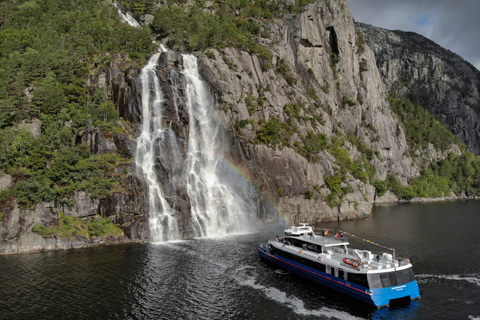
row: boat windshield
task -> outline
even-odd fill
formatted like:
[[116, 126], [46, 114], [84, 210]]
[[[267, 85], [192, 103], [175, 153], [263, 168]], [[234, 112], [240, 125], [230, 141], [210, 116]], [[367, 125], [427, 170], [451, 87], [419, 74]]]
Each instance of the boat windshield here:
[[406, 268], [408, 269], [401, 270], [385, 273], [368, 274], [368, 280], [369, 284], [372, 289], [382, 288], [394, 286], [401, 285], [408, 283], [415, 280], [415, 277], [412, 268]]

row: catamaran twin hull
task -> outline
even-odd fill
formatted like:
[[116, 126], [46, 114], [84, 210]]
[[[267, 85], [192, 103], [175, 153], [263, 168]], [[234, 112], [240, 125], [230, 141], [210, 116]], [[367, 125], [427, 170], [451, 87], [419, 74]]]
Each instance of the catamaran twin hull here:
[[[267, 245], [259, 245], [259, 256], [283, 268], [291, 271], [311, 280], [358, 299], [379, 308], [388, 307], [392, 301], [408, 298], [412, 300], [420, 298], [419, 289], [413, 273], [411, 264], [405, 262], [402, 266], [377, 270], [367, 270], [372, 267], [359, 266], [355, 267], [349, 266], [348, 263], [333, 265], [328, 264], [329, 259], [325, 255], [305, 250], [305, 246], [300, 246], [286, 245], [272, 241]], [[300, 242], [301, 237], [296, 237], [295, 241]], [[316, 260], [312, 259], [316, 254]]]

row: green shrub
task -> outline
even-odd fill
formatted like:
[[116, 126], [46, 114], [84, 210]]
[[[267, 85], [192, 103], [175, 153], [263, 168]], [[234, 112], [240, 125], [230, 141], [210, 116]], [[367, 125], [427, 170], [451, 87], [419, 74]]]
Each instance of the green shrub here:
[[330, 88], [328, 83], [326, 83], [326, 84], [322, 86], [322, 91], [327, 94], [330, 92]]
[[345, 195], [348, 190], [341, 187], [340, 185], [344, 182], [346, 178], [345, 176], [338, 173], [335, 173], [333, 176], [329, 177], [325, 177], [325, 182], [331, 192], [330, 195], [327, 196], [326, 200], [327, 204], [331, 207], [335, 207], [340, 205], [342, 203], [344, 195]]
[[247, 120], [242, 120], [238, 122], [235, 124], [235, 128], [238, 129], [243, 128], [248, 124], [254, 125], [254, 121], [253, 119], [249, 119]]
[[295, 77], [292, 73], [288, 64], [285, 59], [286, 58], [282, 58], [278, 60], [276, 68], [276, 71], [283, 76], [287, 83], [291, 85], [295, 85], [297, 83], [297, 79]]
[[376, 189], [376, 193], [378, 196], [382, 196], [387, 192], [389, 188], [388, 187], [387, 181], [378, 180], [374, 180], [372, 184], [375, 188]]
[[249, 115], [253, 115], [255, 113], [258, 106], [257, 99], [253, 94], [250, 93], [249, 92], [245, 98], [245, 104], [246, 104]]
[[294, 103], [285, 104], [285, 105], [283, 109], [286, 114], [290, 117], [297, 118], [300, 116], [300, 112], [301, 108], [300, 108], [299, 104], [295, 103]]
[[366, 59], [362, 58], [359, 64], [359, 68], [361, 73], [367, 71], [368, 71], [368, 64]]
[[111, 220], [107, 218], [102, 218], [98, 216], [88, 221], [90, 222], [88, 224], [89, 236], [93, 238], [96, 237], [104, 237], [110, 235], [114, 236], [118, 236], [123, 234], [123, 232], [120, 228], [113, 224]]
[[56, 228], [52, 227], [47, 227], [43, 225], [39, 224], [35, 224], [32, 228], [32, 232], [36, 233], [43, 237], [43, 238], [52, 237], [55, 235], [56, 235]]
[[357, 37], [356, 38], [356, 45], [358, 48], [358, 53], [361, 54], [365, 51], [365, 42], [363, 34], [360, 30], [357, 30], [356, 33]]
[[346, 105], [353, 106], [356, 104], [355, 101], [348, 96], [343, 96], [342, 103], [342, 105]]
[[313, 87], [309, 87], [306, 92], [307, 96], [308, 97], [316, 102], [320, 101], [319, 100], [319, 97], [318, 97], [316, 89]]
[[123, 235], [123, 232], [120, 228], [113, 224], [110, 219], [98, 216], [86, 218], [74, 218], [71, 216], [60, 213], [57, 226], [51, 226], [47, 227], [40, 224], [36, 224], [32, 227], [32, 231], [40, 235], [45, 238], [59, 235], [65, 239], [69, 239], [75, 235], [93, 238], [102, 238], [110, 235], [115, 236]]
[[428, 143], [431, 143], [444, 152], [453, 144], [461, 144], [458, 138], [451, 133], [445, 126], [432, 115], [426, 111], [423, 107], [414, 105], [408, 99], [389, 96], [388, 99], [390, 106], [400, 120], [404, 128], [407, 141], [412, 149], [425, 148], [427, 147]]
[[310, 190], [306, 192], [305, 193], [304, 195], [305, 199], [309, 200], [313, 198], [314, 194], [312, 190], [311, 192]]
[[307, 159], [317, 161], [318, 159], [317, 154], [322, 150], [326, 149], [328, 144], [328, 137], [324, 134], [314, 134], [313, 132], [309, 131], [306, 136], [303, 140], [303, 152], [301, 152]]

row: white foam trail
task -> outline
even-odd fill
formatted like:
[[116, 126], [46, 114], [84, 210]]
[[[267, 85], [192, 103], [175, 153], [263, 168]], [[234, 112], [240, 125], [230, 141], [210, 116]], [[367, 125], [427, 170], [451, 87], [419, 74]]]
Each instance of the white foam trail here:
[[138, 28], [141, 27], [141, 26], [135, 18], [128, 12], [123, 13], [119, 6], [115, 1], [113, 4], [113, 6], [117, 8], [118, 12], [118, 13], [124, 22], [128, 23], [130, 26]]
[[470, 315], [467, 317], [471, 320], [480, 320], [480, 316], [474, 317], [476, 316]]
[[459, 281], [466, 281], [475, 285], [480, 286], [480, 280], [476, 274], [461, 276], [463, 275], [440, 275], [425, 274], [421, 275], [416, 275], [417, 278], [422, 279], [432, 278]]
[[210, 264], [214, 265], [222, 270], [224, 275], [234, 279], [238, 283], [243, 286], [247, 286], [260, 291], [266, 295], [269, 299], [288, 307], [298, 314], [306, 316], [320, 316], [345, 320], [350, 320], [363, 319], [351, 315], [349, 313], [329, 308], [323, 307], [318, 310], [310, 310], [306, 308], [304, 302], [300, 299], [292, 295], [288, 295], [284, 292], [274, 287], [266, 287], [255, 283], [255, 277], [249, 274], [251, 271], [255, 272], [255, 268], [249, 265], [239, 266], [234, 272], [224, 273], [232, 266], [229, 264], [224, 264], [217, 261], [213, 261], [209, 257], [202, 255], [197, 252], [181, 246], [175, 245], [175, 243], [170, 241], [161, 244], [183, 252], [184, 252]]
[[326, 317], [340, 319], [344, 320], [357, 319], [363, 319], [341, 311], [324, 307], [317, 310], [310, 310], [305, 307], [304, 302], [300, 299], [292, 295], [288, 295], [284, 292], [276, 288], [272, 287], [266, 287], [255, 283], [254, 278], [249, 278], [241, 280], [237, 279], [237, 280], [240, 285], [247, 286], [260, 291], [265, 294], [266, 297], [272, 300], [290, 308], [296, 313], [300, 315], [307, 316], [311, 316]]

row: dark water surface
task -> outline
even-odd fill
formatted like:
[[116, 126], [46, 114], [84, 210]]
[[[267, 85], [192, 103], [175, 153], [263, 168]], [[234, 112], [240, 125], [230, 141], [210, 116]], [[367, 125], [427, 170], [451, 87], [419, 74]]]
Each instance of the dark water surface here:
[[[397, 249], [397, 255], [411, 258], [423, 298], [406, 306], [377, 310], [331, 290], [321, 287], [260, 260], [257, 251], [258, 244], [281, 232], [284, 227], [274, 227], [255, 234], [233, 236], [225, 238], [191, 240], [161, 244], [115, 246], [60, 252], [0, 256], [0, 319], [316, 319], [480, 319], [480, 202], [469, 201], [425, 204], [409, 204], [375, 207], [372, 218], [362, 220], [328, 223], [321, 226], [343, 230]], [[372, 246], [364, 248], [376, 251], [377, 247]]]

